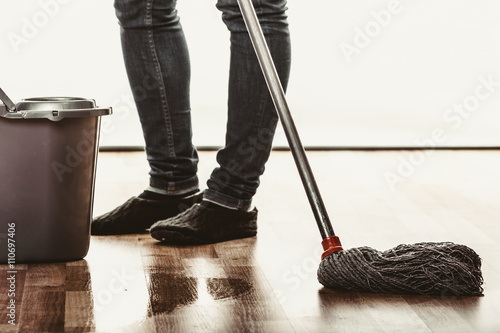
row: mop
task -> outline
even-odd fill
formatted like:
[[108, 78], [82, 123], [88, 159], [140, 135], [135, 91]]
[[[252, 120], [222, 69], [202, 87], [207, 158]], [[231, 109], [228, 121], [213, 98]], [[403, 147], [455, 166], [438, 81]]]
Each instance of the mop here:
[[318, 188], [290, 112], [286, 98], [251, 0], [237, 0], [273, 101], [280, 119], [320, 232], [323, 239], [322, 244], [324, 251], [317, 274], [319, 282], [326, 287], [357, 291], [383, 293], [443, 295], [458, 296], [462, 295], [481, 296], [483, 292], [482, 283], [481, 260], [475, 251], [466, 246], [447, 242], [434, 243], [424, 242], [411, 245], [403, 244], [383, 252], [367, 247], [355, 248], [344, 250], [339, 238], [334, 232]]

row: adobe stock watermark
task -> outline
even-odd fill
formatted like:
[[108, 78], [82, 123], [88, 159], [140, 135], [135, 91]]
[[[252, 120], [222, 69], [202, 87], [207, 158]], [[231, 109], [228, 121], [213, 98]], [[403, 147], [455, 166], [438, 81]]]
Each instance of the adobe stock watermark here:
[[88, 156], [95, 153], [96, 147], [96, 134], [97, 130], [95, 128], [90, 130], [86, 129], [82, 130], [82, 134], [83, 138], [74, 146], [66, 145], [65, 150], [66, 154], [64, 160], [58, 161], [52, 161], [51, 166], [59, 182], [63, 183], [65, 174], [72, 173], [74, 169], [80, 166]]
[[[404, 182], [416, 172], [417, 168], [425, 163], [426, 159], [434, 153], [436, 147], [445, 142], [449, 137], [446, 133], [445, 129], [441, 127], [437, 127], [431, 131], [430, 135], [424, 139], [414, 141], [417, 146], [423, 148], [414, 151], [405, 157], [399, 157], [399, 162], [395, 171], [385, 171], [384, 176], [386, 182], [393, 192], [398, 184]], [[442, 117], [446, 126], [455, 129], [460, 128], [465, 120], [471, 117], [480, 108], [481, 103], [491, 98], [500, 89], [500, 81], [496, 81], [492, 73], [487, 76], [479, 76], [477, 84], [473, 92], [451, 107], [445, 110]]]
[[21, 47], [26, 45], [38, 35], [40, 31], [49, 25], [50, 21], [60, 13], [61, 6], [66, 5], [73, 0], [38, 0], [38, 8], [30, 15], [21, 19], [21, 26], [18, 32], [9, 32], [7, 37], [12, 47], [16, 54], [20, 52]]
[[225, 170], [219, 170], [218, 179], [225, 184], [229, 183], [232, 179], [232, 175], [237, 175], [242, 173], [242, 168], [246, 165], [241, 164], [241, 159], [249, 158], [257, 153], [259, 153], [269, 149], [274, 137], [276, 122], [275, 120], [271, 120], [268, 125], [263, 127], [254, 135], [249, 136], [237, 146], [237, 152], [240, 159], [235, 158], [229, 161], [225, 167]]
[[104, 118], [101, 124], [101, 134], [109, 134], [116, 130], [116, 126], [119, 122], [128, 118], [132, 112], [136, 112], [137, 108], [136, 103], [140, 103], [148, 99], [153, 91], [159, 89], [160, 85], [154, 75], [146, 72], [139, 83], [131, 86], [131, 94], [126, 91], [121, 92], [119, 97], [112, 102], [113, 116]]
[[12, 221], [7, 224], [7, 241], [8, 259], [7, 266], [9, 270], [7, 270], [7, 283], [8, 287], [7, 292], [8, 301], [6, 306], [7, 312], [8, 324], [12, 325], [16, 325], [16, 321], [18, 316], [17, 311], [20, 305], [16, 303], [17, 281], [16, 258], [16, 221]]
[[314, 249], [312, 254], [304, 258], [300, 263], [294, 264], [284, 271], [281, 277], [282, 285], [285, 289], [279, 289], [275, 290], [276, 295], [280, 303], [286, 302], [288, 293], [296, 291], [301, 287], [304, 280], [317, 279], [317, 273], [321, 260], [320, 261], [321, 256], [324, 251], [322, 247], [319, 246]]
[[400, 14], [404, 9], [398, 0], [392, 0], [387, 5], [387, 9], [382, 9], [378, 11], [371, 11], [370, 15], [372, 19], [365, 23], [363, 27], [356, 26], [354, 29], [355, 33], [352, 42], [342, 42], [338, 45], [348, 64], [352, 63], [352, 57], [359, 54], [370, 45], [373, 40], [381, 34], [381, 32], [389, 26], [393, 20], [394, 16]]
[[113, 111], [113, 115], [110, 117], [104, 117], [101, 122], [101, 134], [110, 134], [116, 130], [116, 124], [123, 120], [127, 119], [130, 115], [132, 111], [130, 110], [135, 110], [135, 103], [131, 95], [122, 93], [118, 99], [114, 100], [111, 104]]
[[94, 292], [94, 310], [100, 312], [104, 310], [109, 304], [111, 304], [115, 296], [116, 295], [125, 292], [130, 283], [137, 279], [137, 275], [130, 274], [124, 269], [122, 269], [121, 272], [114, 270], [111, 272], [112, 278], [110, 278], [106, 287]]

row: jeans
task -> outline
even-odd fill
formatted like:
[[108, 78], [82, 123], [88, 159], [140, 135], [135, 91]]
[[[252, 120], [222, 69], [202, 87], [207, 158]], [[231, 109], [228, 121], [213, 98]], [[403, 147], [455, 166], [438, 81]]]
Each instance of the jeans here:
[[[192, 135], [190, 99], [190, 64], [188, 48], [177, 12], [175, 0], [115, 0], [115, 9], [121, 28], [122, 47], [127, 74], [139, 115], [145, 140], [147, 157], [150, 168], [150, 186], [161, 193], [172, 195], [184, 194], [198, 189], [197, 167], [198, 155], [191, 141]], [[217, 154], [218, 167], [212, 173], [207, 183], [204, 199], [231, 208], [248, 209], [259, 185], [259, 180], [269, 156], [278, 119], [236, 0], [218, 0], [216, 6], [222, 13], [222, 19], [230, 32], [231, 47], [228, 94], [228, 117], [225, 146]], [[252, 0], [283, 86], [286, 90], [290, 69], [290, 40], [286, 12], [286, 0]], [[203, 21], [199, 25], [203, 30]]]

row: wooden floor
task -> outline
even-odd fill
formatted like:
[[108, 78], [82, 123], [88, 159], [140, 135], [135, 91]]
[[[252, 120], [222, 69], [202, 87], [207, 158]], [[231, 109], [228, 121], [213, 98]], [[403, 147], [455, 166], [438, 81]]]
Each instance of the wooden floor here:
[[[3, 265], [0, 278], [0, 332], [455, 332], [500, 332], [500, 153], [496, 151], [430, 151], [426, 154], [414, 151], [342, 152], [310, 152], [309, 157], [337, 234], [347, 248], [367, 245], [382, 250], [404, 243], [427, 241], [451, 241], [471, 246], [483, 259], [484, 297], [394, 295], [347, 292], [323, 288], [317, 281], [316, 274], [321, 252], [320, 237], [289, 152], [273, 152], [255, 202], [259, 210], [259, 232], [257, 237], [204, 246], [174, 247], [160, 245], [147, 234], [122, 236], [92, 237], [90, 251], [84, 260], [66, 263], [17, 265], [15, 326], [8, 324], [8, 268]], [[95, 202], [95, 215], [106, 212], [144, 189], [147, 183], [147, 166], [142, 153], [101, 153], [99, 157]], [[215, 165], [215, 152], [201, 152], [199, 174], [203, 184]]]

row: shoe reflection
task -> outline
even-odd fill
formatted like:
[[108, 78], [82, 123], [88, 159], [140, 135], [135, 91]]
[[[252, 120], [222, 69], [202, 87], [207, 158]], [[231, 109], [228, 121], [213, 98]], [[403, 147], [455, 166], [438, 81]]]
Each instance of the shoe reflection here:
[[248, 282], [242, 279], [234, 278], [201, 278], [176, 275], [166, 272], [149, 272], [150, 282], [150, 293], [151, 309], [153, 315], [172, 312], [177, 308], [186, 305], [195, 303], [198, 305], [208, 305], [217, 300], [230, 299], [239, 297], [250, 292], [252, 287]]
[[90, 312], [87, 319], [92, 321], [96, 330], [140, 329], [156, 331], [158, 327], [169, 327], [173, 325], [177, 327], [187, 324], [183, 322], [186, 317], [199, 316], [204, 317], [208, 313], [215, 317], [219, 316], [226, 317], [228, 301], [242, 297], [253, 292], [253, 286], [247, 281], [241, 278], [209, 277], [197, 277], [175, 274], [164, 269], [153, 268], [140, 273], [145, 275], [136, 275], [132, 272], [115, 270], [107, 271], [100, 270], [92, 272], [91, 286], [93, 303], [89, 308]]

